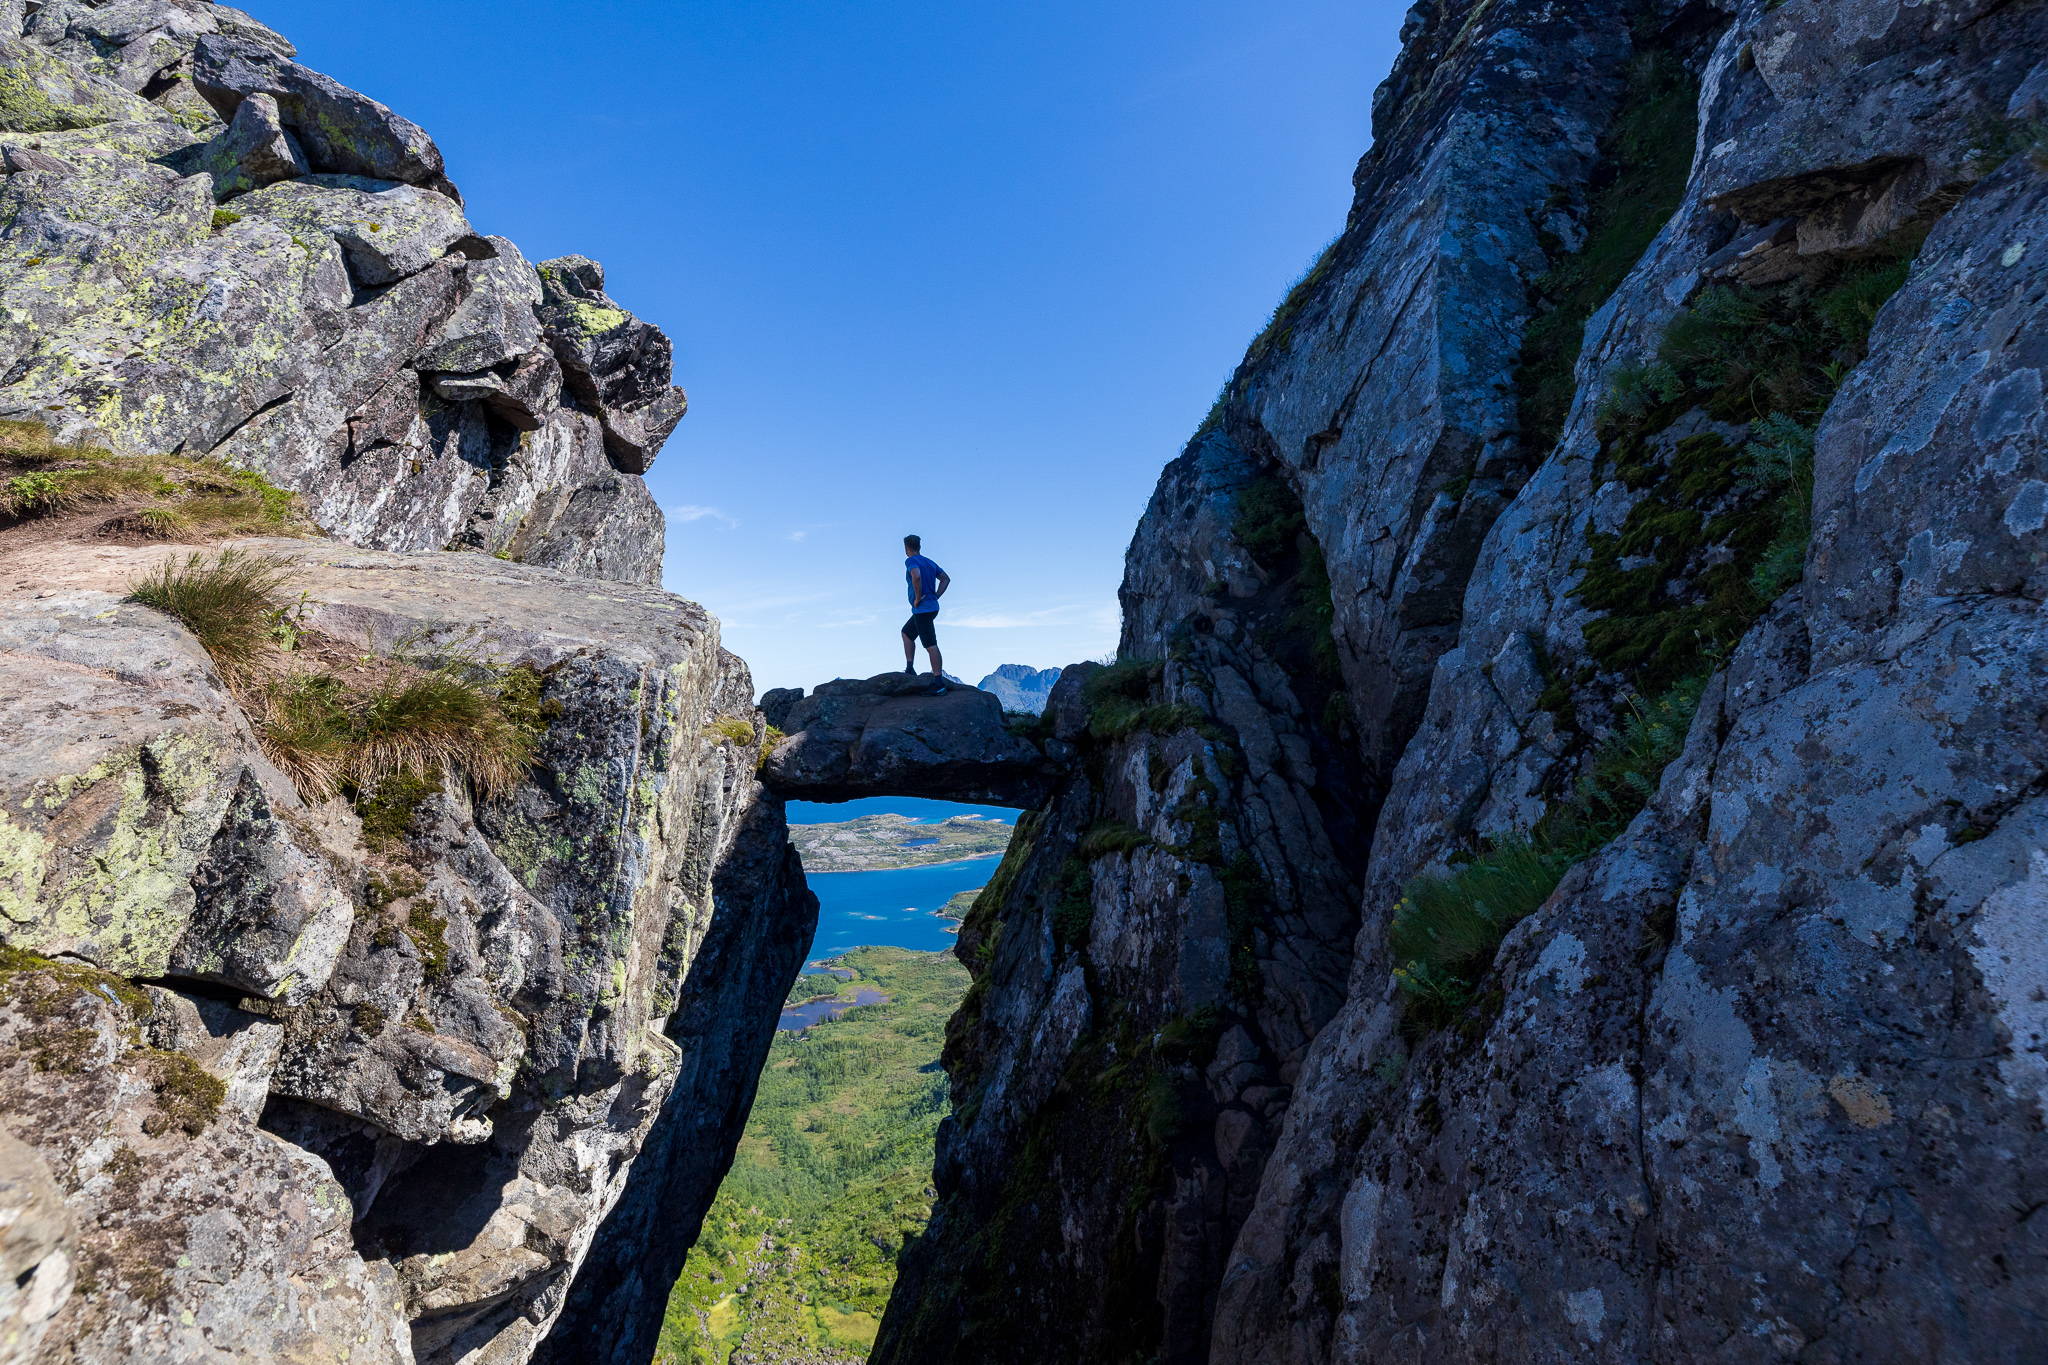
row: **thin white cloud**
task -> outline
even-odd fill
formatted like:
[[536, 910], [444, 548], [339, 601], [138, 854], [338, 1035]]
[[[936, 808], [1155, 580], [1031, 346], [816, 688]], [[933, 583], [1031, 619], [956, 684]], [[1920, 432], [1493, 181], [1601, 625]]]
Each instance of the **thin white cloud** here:
[[949, 618], [941, 616], [941, 624], [963, 629], [1010, 629], [1082, 625], [1112, 628], [1120, 623], [1120, 609], [1114, 604], [1090, 604], [1076, 603], [1030, 612], [980, 611]]
[[681, 505], [668, 509], [669, 517], [685, 523], [708, 519], [713, 519], [724, 523], [727, 529], [736, 529], [740, 523], [723, 510], [718, 508], [694, 505]]
[[869, 615], [861, 617], [829, 622], [820, 623], [818, 629], [830, 629], [853, 626], [860, 626], [872, 624], [880, 618], [873, 615]]
[[788, 533], [784, 538], [789, 541], [800, 542], [804, 540], [809, 533], [805, 530], [797, 530]]

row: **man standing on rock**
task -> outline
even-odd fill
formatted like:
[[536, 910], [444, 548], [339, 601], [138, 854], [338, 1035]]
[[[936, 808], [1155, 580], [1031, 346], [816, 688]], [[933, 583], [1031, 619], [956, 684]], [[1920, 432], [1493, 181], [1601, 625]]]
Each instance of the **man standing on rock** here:
[[936, 642], [935, 619], [939, 609], [939, 599], [950, 585], [950, 578], [939, 566], [921, 554], [921, 539], [914, 534], [904, 537], [906, 577], [911, 614], [901, 630], [906, 658], [904, 673], [915, 675], [914, 661], [915, 645], [921, 640], [927, 651], [933, 675], [943, 692], [944, 677], [941, 654]]

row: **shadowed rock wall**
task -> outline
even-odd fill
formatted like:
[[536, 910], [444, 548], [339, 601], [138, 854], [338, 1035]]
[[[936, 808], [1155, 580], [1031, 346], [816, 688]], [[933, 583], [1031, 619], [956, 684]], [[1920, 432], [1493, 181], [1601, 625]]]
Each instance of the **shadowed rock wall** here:
[[[876, 1361], [2025, 1360], [2048, 1308], [2048, 1268], [2032, 1218], [2040, 1143], [2041, 839], [2028, 823], [2043, 709], [2038, 284], [2048, 32], [2040, 4], [1732, 3], [1591, 7], [1442, 3], [1410, 11], [1347, 229], [1276, 314], [1186, 453], [1167, 469], [1126, 558], [1124, 666], [1061, 686], [1083, 773], [1027, 824], [961, 934], [977, 984], [948, 1041], [957, 1113], [941, 1138], [939, 1213], [905, 1260]], [[1449, 1007], [1400, 990], [1387, 934], [1406, 887], [1523, 837], [1551, 838], [1621, 744], [1670, 704], [1680, 729], [1626, 809]], [[1622, 235], [1603, 192], [1660, 155], [1646, 109], [1675, 90], [1695, 106], [1677, 149], [1687, 182], [1594, 298], [1556, 427], [1531, 414], [1549, 359], [1523, 337]], [[1786, 513], [1758, 511], [1770, 459], [1814, 449]]]

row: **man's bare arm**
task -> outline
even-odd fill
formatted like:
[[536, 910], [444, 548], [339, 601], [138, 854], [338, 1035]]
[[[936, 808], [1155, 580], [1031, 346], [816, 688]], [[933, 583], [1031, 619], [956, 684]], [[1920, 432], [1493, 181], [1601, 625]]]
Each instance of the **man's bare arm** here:
[[938, 576], [934, 594], [935, 598], [944, 596], [950, 584], [950, 578], [942, 569]]
[[910, 599], [913, 613], [922, 596], [921, 577], [921, 570], [914, 566], [909, 569], [910, 581]]

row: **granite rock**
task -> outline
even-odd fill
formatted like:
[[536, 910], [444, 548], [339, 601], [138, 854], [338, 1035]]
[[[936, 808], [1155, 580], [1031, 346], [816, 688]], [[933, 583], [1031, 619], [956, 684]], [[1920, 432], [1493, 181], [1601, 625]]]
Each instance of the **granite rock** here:
[[[0, 416], [41, 421], [62, 437], [122, 450], [216, 457], [299, 493], [323, 529], [369, 549], [471, 548], [621, 582], [658, 582], [664, 537], [660, 513], [637, 476], [683, 412], [664, 336], [611, 303], [593, 266], [586, 310], [556, 317], [576, 368], [566, 375], [541, 322], [542, 280], [510, 242], [473, 233], [425, 135], [387, 110], [294, 64], [289, 45], [228, 8], [179, 0], [131, 0], [96, 8], [70, 1], [43, 7], [16, 70], [15, 104], [37, 91], [44, 113], [12, 120], [11, 157], [0, 195]], [[161, 103], [191, 88], [187, 68], [205, 78], [230, 121], [193, 128], [95, 71], [115, 53], [127, 73], [140, 43], [164, 63], [141, 87]], [[588, 333], [577, 322], [601, 315], [606, 325]]]
[[[18, 661], [22, 732], [48, 736], [10, 754], [28, 784], [6, 807], [35, 812], [14, 844], [45, 859], [12, 867], [1, 933], [9, 949], [62, 954], [153, 981], [132, 1045], [186, 1058], [223, 1084], [223, 1113], [327, 1183], [342, 1244], [383, 1298], [343, 1319], [401, 1344], [408, 1360], [525, 1359], [549, 1330], [606, 1215], [635, 1187], [635, 1157], [656, 1130], [673, 1158], [647, 1176], [662, 1198], [707, 1205], [746, 1114], [726, 1103], [732, 1080], [759, 1067], [777, 1002], [796, 972], [814, 912], [774, 803], [756, 783], [755, 749], [704, 729], [712, 718], [751, 711], [752, 682], [701, 609], [653, 589], [606, 585], [475, 555], [381, 553], [278, 540], [248, 545], [283, 562], [306, 629], [371, 650], [479, 648], [504, 666], [534, 669], [545, 726], [533, 778], [489, 800], [452, 776], [414, 808], [399, 845], [369, 840], [345, 803], [306, 806], [254, 751], [249, 725], [182, 627], [117, 596], [162, 551], [54, 544], [15, 551], [5, 569], [37, 590], [8, 594], [3, 662]], [[80, 1314], [122, 1313], [156, 1332], [152, 1310], [88, 1290]], [[88, 1359], [99, 1328], [51, 1328]], [[701, 978], [692, 969], [707, 942], [723, 966]], [[237, 1186], [217, 1198], [223, 1215], [243, 1216]], [[85, 668], [94, 680], [52, 693]]]
[[684, 391], [673, 386], [672, 346], [665, 335], [617, 306], [605, 293], [602, 265], [573, 255], [544, 262], [538, 268], [544, 293], [538, 317], [563, 371], [568, 389], [603, 421], [606, 449], [615, 466], [626, 473], [644, 474], [687, 409]]
[[282, 125], [276, 100], [268, 94], [257, 94], [243, 101], [225, 130], [180, 161], [179, 168], [193, 174], [203, 171], [213, 177], [215, 199], [223, 202], [275, 182], [309, 175], [311, 167], [296, 140]]
[[0, 1363], [23, 1365], [34, 1358], [50, 1322], [75, 1285], [78, 1251], [77, 1222], [47, 1164], [35, 1150], [0, 1127]]
[[441, 153], [424, 130], [375, 101], [302, 66], [270, 46], [246, 37], [218, 34], [201, 37], [193, 47], [192, 82], [224, 119], [232, 119], [245, 99], [260, 93], [275, 98], [283, 124], [296, 135], [316, 172], [399, 182], [440, 193], [460, 205], [461, 197], [445, 174]]
[[[60, 1193], [68, 1219], [47, 1210], [48, 1186], [38, 1191], [47, 1229], [57, 1223], [57, 1247], [44, 1255], [24, 1295], [42, 1313], [44, 1265], [57, 1273], [56, 1311], [44, 1319], [41, 1357], [112, 1363], [137, 1357], [193, 1363], [220, 1357], [399, 1363], [413, 1361], [390, 1268], [368, 1266], [350, 1243], [350, 1204], [322, 1161], [273, 1137], [233, 1108], [213, 1108], [178, 1056], [145, 1044], [140, 1027], [151, 1015], [150, 997], [90, 968], [12, 966], [0, 1015], [0, 1121], [17, 1161], [27, 1147]], [[68, 1294], [57, 1294], [68, 1245], [77, 1274]], [[76, 1230], [74, 1243], [60, 1228], [67, 1220]]]

